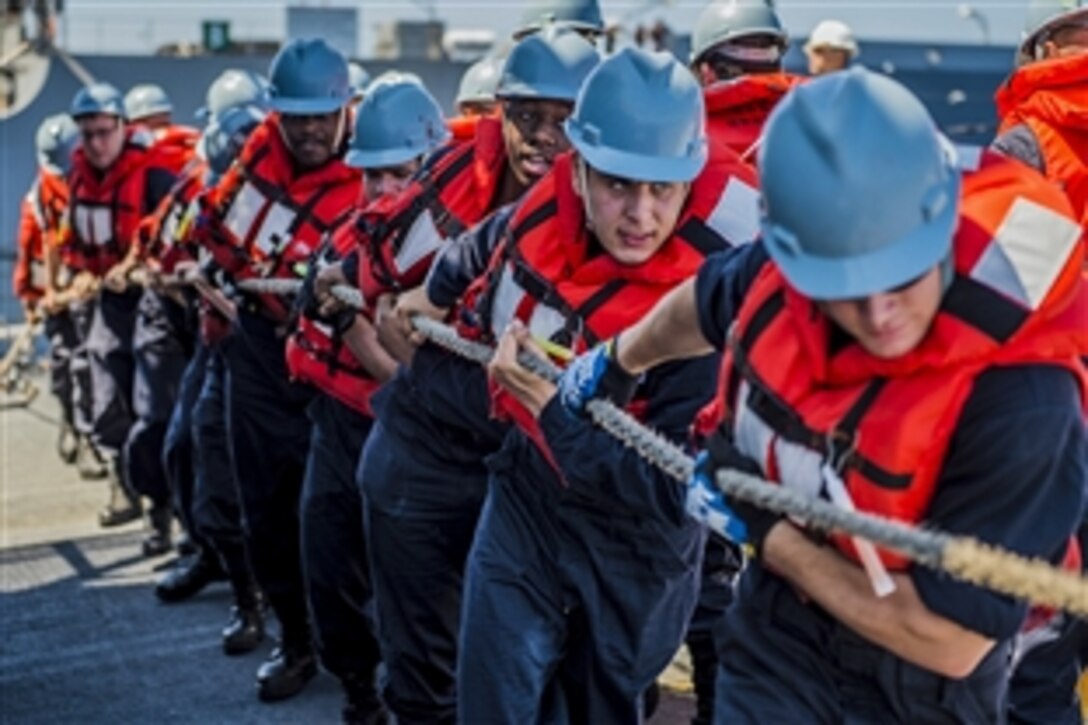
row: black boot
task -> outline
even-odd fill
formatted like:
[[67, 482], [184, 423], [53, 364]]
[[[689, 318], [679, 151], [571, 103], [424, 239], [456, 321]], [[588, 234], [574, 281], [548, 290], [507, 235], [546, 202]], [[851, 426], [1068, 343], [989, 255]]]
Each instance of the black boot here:
[[82, 480], [100, 480], [106, 478], [109, 474], [108, 464], [86, 436], [80, 436], [78, 442], [75, 463], [79, 475]]
[[154, 591], [156, 596], [165, 603], [174, 603], [186, 600], [196, 595], [212, 582], [225, 580], [226, 576], [217, 557], [212, 551], [206, 549], [182, 560], [156, 584]]
[[236, 656], [246, 654], [256, 649], [262, 642], [264, 638], [264, 627], [262, 610], [258, 604], [254, 603], [246, 606], [237, 604], [232, 607], [230, 620], [222, 632], [222, 640], [224, 653], [229, 656]]
[[345, 725], [385, 725], [388, 721], [388, 714], [380, 699], [372, 675], [349, 675], [341, 677], [341, 683], [345, 691], [346, 701], [342, 713], [342, 718]]
[[106, 528], [118, 526], [137, 520], [141, 517], [142, 509], [138, 498], [130, 494], [123, 485], [119, 469], [120, 463], [115, 459], [109, 467], [109, 500], [105, 508], [99, 512], [99, 523], [101, 527]]
[[192, 556], [200, 552], [200, 548], [187, 533], [183, 533], [179, 537], [175, 545], [176, 551], [179, 556], [186, 557]]
[[257, 674], [258, 698], [264, 702], [274, 702], [290, 698], [299, 693], [317, 674], [317, 660], [309, 643], [291, 644], [284, 643], [273, 650], [268, 660], [259, 667]]
[[170, 552], [172, 548], [172, 529], [173, 515], [169, 505], [153, 504], [148, 513], [148, 524], [151, 531], [142, 543], [142, 552], [145, 557], [156, 557]]
[[58, 433], [58, 438], [56, 444], [56, 450], [58, 455], [63, 462], [68, 465], [75, 463], [79, 452], [79, 446], [80, 440], [74, 428], [71, 423], [67, 421], [63, 421], [60, 426]]

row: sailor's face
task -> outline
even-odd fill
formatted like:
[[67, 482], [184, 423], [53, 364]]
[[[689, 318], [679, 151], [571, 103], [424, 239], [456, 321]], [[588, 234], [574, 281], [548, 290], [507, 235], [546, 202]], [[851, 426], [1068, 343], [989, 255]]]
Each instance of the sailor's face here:
[[86, 158], [92, 167], [101, 171], [108, 169], [120, 157], [124, 144], [124, 123], [116, 116], [105, 114], [96, 114], [79, 118], [77, 122], [80, 130], [82, 147]]
[[284, 141], [298, 165], [305, 169], [320, 167], [332, 159], [340, 146], [345, 124], [345, 110], [341, 109], [330, 113], [301, 115], [289, 114], [282, 115], [280, 124]]
[[919, 345], [928, 332], [937, 314], [942, 298], [941, 268], [935, 267], [919, 277], [889, 291], [858, 299], [821, 302], [821, 307], [827, 315], [850, 335], [868, 352], [877, 358], [892, 359], [908, 354]]
[[817, 76], [845, 69], [849, 63], [849, 55], [845, 50], [823, 46], [807, 50], [808, 67], [810, 75]]
[[503, 105], [503, 118], [502, 122], [504, 142], [511, 170], [521, 185], [529, 186], [542, 177], [550, 170], [556, 157], [569, 149], [570, 145], [562, 125], [573, 110], [573, 103], [561, 101], [543, 100], [509, 99]]
[[687, 198], [689, 184], [678, 182], [643, 182], [597, 172], [580, 161], [575, 164], [575, 187], [583, 198], [587, 211], [587, 224], [607, 253], [622, 265], [638, 265], [646, 262], [659, 250], [673, 233]]
[[413, 175], [420, 167], [421, 163], [419, 159], [414, 160], [395, 166], [386, 167], [364, 170], [364, 186], [367, 199], [372, 201], [383, 196], [396, 194], [406, 188]]

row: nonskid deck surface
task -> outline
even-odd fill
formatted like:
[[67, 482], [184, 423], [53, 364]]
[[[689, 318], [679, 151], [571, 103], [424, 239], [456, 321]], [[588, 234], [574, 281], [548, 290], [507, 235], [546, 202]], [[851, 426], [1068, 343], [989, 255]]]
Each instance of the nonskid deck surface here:
[[[324, 673], [294, 700], [267, 706], [255, 700], [253, 673], [273, 645], [269, 642], [255, 653], [236, 659], [221, 655], [219, 634], [231, 602], [226, 583], [212, 585], [190, 602], [169, 606], [158, 603], [151, 588], [170, 558], [144, 559], [140, 554], [141, 524], [105, 533], [97, 527], [96, 512], [106, 498], [105, 481], [84, 482], [54, 454], [56, 405], [45, 390], [45, 380], [37, 380], [43, 391], [28, 409], [0, 410], [0, 723], [338, 723], [342, 696], [335, 680]], [[689, 723], [693, 706], [687, 697], [666, 696], [653, 725]]]

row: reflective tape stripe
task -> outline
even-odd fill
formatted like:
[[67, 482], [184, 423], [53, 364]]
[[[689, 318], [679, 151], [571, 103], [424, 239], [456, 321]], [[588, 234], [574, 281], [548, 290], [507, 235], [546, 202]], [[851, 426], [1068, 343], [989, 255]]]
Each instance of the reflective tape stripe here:
[[1038, 308], [1074, 250], [1082, 232], [1081, 228], [1069, 218], [1025, 198], [1016, 198], [990, 245], [971, 271], [970, 277], [1033, 310]]
[[244, 243], [254, 223], [267, 201], [257, 188], [247, 181], [243, 185], [235, 197], [224, 219], [224, 225], [239, 243]]
[[734, 442], [738, 451], [758, 462], [765, 474], [771, 469], [769, 457], [773, 452], [777, 478], [781, 484], [813, 498], [819, 497], [823, 484], [821, 470], [823, 454], [777, 436], [774, 431], [748, 404], [751, 388], [747, 382], [742, 382], [738, 390], [738, 401], [734, 427]]
[[277, 202], [271, 205], [253, 242], [256, 249], [266, 256], [272, 256], [280, 253], [290, 242], [292, 238], [291, 229], [297, 216], [296, 211]]
[[95, 207], [84, 205], [78, 205], [75, 209], [75, 229], [81, 241], [85, 244], [90, 244], [102, 246], [112, 241], [112, 217], [111, 210], [107, 207]]
[[397, 270], [402, 273], [411, 270], [413, 266], [438, 249], [445, 240], [436, 227], [431, 210], [426, 208], [415, 220], [402, 241], [394, 259]]
[[758, 236], [760, 228], [760, 195], [757, 189], [736, 178], [730, 178], [717, 204], [706, 220], [706, 224], [730, 244], [737, 245], [750, 242]]

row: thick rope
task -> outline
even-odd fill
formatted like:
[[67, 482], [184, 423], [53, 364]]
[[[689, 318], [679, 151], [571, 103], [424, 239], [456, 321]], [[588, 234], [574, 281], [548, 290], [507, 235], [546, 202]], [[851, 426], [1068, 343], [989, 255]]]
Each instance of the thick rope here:
[[[947, 572], [956, 578], [1000, 593], [1088, 617], [1088, 578], [1053, 567], [1046, 561], [1027, 558], [977, 540], [914, 527], [873, 514], [847, 510], [822, 499], [812, 499], [790, 489], [738, 471], [725, 469], [718, 471], [716, 483], [725, 494], [790, 517], [821, 530], [835, 530], [866, 539], [928, 567]], [[598, 425], [676, 481], [687, 483], [694, 469], [694, 460], [675, 444], [647, 428], [609, 401], [593, 400], [586, 405], [589, 416]], [[412, 318], [416, 329], [433, 343], [467, 359], [485, 365], [492, 359], [494, 348], [462, 338], [452, 327], [422, 316]], [[248, 291], [270, 294], [296, 294], [301, 283], [293, 280], [247, 280], [239, 285]], [[562, 371], [549, 361], [524, 351], [518, 358], [520, 364], [548, 381], [556, 381]], [[333, 294], [350, 306], [361, 307], [362, 297], [357, 289], [336, 286]]]

